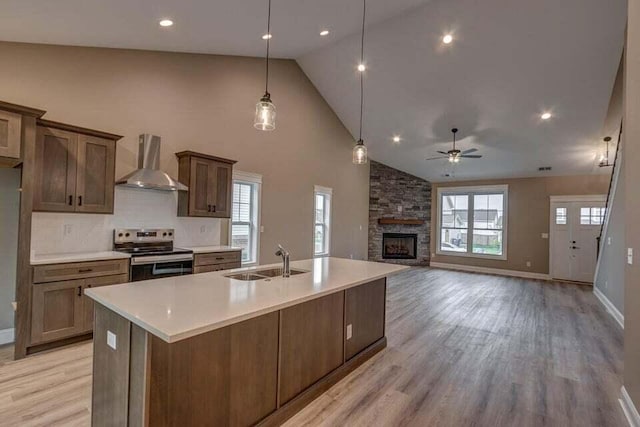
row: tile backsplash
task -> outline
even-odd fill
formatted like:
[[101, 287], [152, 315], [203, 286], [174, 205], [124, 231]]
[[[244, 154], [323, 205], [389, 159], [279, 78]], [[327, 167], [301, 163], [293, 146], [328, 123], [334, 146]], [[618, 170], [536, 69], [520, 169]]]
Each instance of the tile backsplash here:
[[32, 253], [38, 255], [60, 253], [70, 253], [104, 251], [112, 250], [113, 240], [113, 229], [118, 228], [175, 228], [175, 246], [188, 246], [217, 245], [221, 244], [221, 227], [228, 222], [222, 219], [177, 217], [177, 192], [164, 192], [123, 187], [116, 187], [114, 215], [51, 213], [34, 213], [32, 224]]

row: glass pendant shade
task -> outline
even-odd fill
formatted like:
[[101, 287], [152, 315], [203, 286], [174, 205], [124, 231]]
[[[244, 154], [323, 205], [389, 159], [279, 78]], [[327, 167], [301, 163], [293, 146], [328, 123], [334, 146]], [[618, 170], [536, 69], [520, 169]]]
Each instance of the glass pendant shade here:
[[366, 164], [368, 160], [367, 149], [364, 144], [363, 140], [360, 139], [357, 143], [353, 149], [353, 163], [357, 165], [362, 164]]
[[256, 106], [254, 126], [257, 130], [266, 131], [271, 131], [275, 129], [276, 110], [275, 106], [271, 100], [268, 93], [260, 99]]

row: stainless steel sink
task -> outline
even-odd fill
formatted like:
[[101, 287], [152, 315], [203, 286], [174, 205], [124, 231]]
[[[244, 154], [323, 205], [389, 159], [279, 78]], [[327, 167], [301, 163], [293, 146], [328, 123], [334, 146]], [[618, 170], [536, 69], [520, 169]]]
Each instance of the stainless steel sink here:
[[[261, 270], [256, 270], [255, 273], [256, 274], [268, 277], [275, 277], [282, 276], [283, 274], [283, 268], [279, 267], [281, 268], [273, 268]], [[308, 271], [295, 269], [290, 269], [290, 275], [295, 275], [305, 273]]]
[[[283, 275], [283, 268], [268, 268], [268, 269], [248, 271], [249, 272], [244, 272], [228, 274], [224, 276], [232, 279], [244, 281], [252, 281], [265, 279], [279, 277]], [[290, 272], [291, 275], [295, 275], [304, 273], [308, 273], [308, 271], [296, 269], [291, 269]]]

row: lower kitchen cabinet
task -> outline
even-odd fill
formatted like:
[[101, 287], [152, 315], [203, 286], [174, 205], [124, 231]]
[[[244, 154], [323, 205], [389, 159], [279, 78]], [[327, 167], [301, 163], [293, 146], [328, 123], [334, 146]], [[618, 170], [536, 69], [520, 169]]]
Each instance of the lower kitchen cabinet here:
[[84, 289], [94, 287], [125, 283], [129, 281], [128, 260], [110, 260], [89, 262], [34, 266], [34, 282], [32, 286], [31, 323], [31, 346], [47, 343], [89, 333], [93, 331], [93, 317], [94, 305], [92, 300], [84, 295]]
[[382, 338], [385, 334], [385, 313], [386, 291], [386, 279], [383, 278], [369, 283], [345, 290], [345, 332], [346, 336], [345, 349], [345, 357], [347, 361], [372, 344]]
[[241, 267], [241, 250], [236, 251], [201, 253], [195, 254], [194, 259], [194, 272], [195, 274], [232, 269]]
[[85, 280], [71, 280], [33, 285], [31, 343], [38, 343], [47, 342], [76, 335], [82, 332], [83, 328], [82, 303], [82, 288]]

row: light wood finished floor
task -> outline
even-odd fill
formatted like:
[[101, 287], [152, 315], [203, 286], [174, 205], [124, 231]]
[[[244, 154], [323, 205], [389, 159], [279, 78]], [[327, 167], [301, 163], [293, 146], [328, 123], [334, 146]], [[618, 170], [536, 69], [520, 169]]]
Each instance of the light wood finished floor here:
[[[389, 347], [336, 385], [289, 421], [286, 426], [523, 426], [627, 426], [617, 400], [621, 386], [622, 362], [622, 332], [593, 296], [589, 287], [431, 269], [416, 268], [389, 280], [387, 323]], [[0, 426], [89, 425], [91, 369], [91, 345], [81, 344], [16, 362], [10, 361], [11, 347], [0, 348]]]

